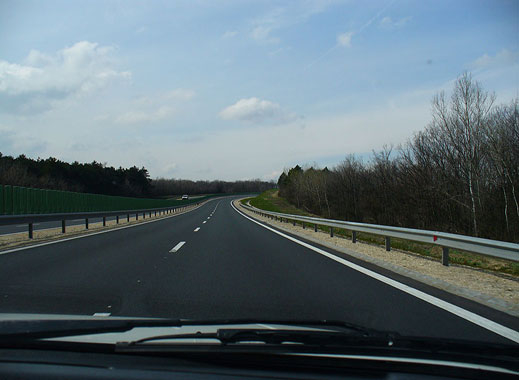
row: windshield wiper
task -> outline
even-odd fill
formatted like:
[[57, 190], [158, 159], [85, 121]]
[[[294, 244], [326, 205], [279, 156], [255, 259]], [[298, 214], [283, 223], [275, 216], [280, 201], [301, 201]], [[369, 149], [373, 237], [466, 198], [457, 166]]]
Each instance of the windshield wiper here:
[[14, 320], [4, 321], [0, 321], [0, 341], [8, 339], [10, 340], [27, 338], [34, 339], [40, 339], [64, 337], [68, 336], [120, 332], [128, 331], [136, 327], [177, 327], [182, 326], [181, 320], [158, 319], [110, 319], [102, 320], [80, 319], [63, 320], [57, 319], [49, 320], [24, 320], [18, 321]]
[[350, 332], [333, 330], [302, 330], [286, 329], [246, 328], [238, 329], [219, 329], [215, 332], [205, 333], [200, 332], [185, 334], [171, 334], [149, 337], [130, 342], [119, 342], [116, 344], [117, 348], [122, 350], [127, 348], [136, 347], [140, 347], [155, 342], [159, 342], [159, 345], [164, 345], [164, 341], [185, 340], [217, 340], [223, 345], [247, 343], [257, 343], [274, 345], [287, 344], [299, 344], [317, 346], [325, 346], [342, 345], [361, 340], [369, 339], [371, 343], [376, 342], [386, 344], [391, 341], [396, 335], [385, 333], [370, 334], [360, 333], [355, 330]]
[[276, 320], [254, 319], [222, 319], [200, 320], [178, 319], [158, 319], [150, 318], [148, 319], [63, 319], [38, 320], [16, 320], [0, 321], [0, 340], [25, 339], [41, 339], [63, 337], [69, 336], [118, 332], [124, 332], [139, 327], [167, 327], [227, 325], [261, 324], [306, 327], [316, 328], [320, 326], [327, 329], [333, 329], [339, 331], [353, 331], [360, 334], [369, 335], [385, 334], [380, 331], [340, 321], [322, 320]]

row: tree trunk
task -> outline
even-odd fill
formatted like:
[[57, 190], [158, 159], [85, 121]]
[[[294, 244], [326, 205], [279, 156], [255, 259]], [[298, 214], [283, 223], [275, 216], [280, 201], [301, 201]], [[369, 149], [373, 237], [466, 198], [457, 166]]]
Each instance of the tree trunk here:
[[469, 172], [469, 190], [471, 198], [472, 208], [472, 216], [473, 222], [474, 236], [478, 236], [477, 224], [476, 213], [476, 203], [474, 195], [472, 179], [472, 173]]

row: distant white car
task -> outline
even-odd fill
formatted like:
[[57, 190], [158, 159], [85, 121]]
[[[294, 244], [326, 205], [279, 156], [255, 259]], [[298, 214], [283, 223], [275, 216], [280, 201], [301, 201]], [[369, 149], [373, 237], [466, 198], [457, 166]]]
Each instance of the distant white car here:
[[182, 200], [188, 200], [189, 198], [189, 196], [187, 195], [183, 195], [182, 198]]

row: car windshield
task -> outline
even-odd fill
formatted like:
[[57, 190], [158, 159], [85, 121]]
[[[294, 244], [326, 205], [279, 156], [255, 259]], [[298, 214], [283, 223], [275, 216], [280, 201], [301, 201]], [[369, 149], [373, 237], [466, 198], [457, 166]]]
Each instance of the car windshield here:
[[[115, 317], [213, 321], [226, 325], [236, 320], [269, 330], [312, 324], [341, 326], [358, 334], [437, 340], [519, 345], [519, 1], [320, 0], [74, 1], [1, 0], [0, 5], [0, 330], [6, 333], [5, 320], [111, 320]], [[263, 343], [283, 340], [273, 333], [254, 333]], [[302, 334], [288, 334], [286, 338], [306, 342]], [[312, 342], [324, 337], [314, 333]]]

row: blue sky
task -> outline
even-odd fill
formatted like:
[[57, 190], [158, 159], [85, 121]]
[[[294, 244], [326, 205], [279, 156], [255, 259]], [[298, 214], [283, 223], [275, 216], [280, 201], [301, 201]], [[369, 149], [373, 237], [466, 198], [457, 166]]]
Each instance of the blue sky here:
[[4, 1], [0, 2], [0, 153], [18, 156], [22, 153], [35, 158], [53, 156], [66, 161], [90, 162], [94, 160], [114, 166], [145, 166], [153, 177], [231, 180], [253, 178], [276, 179], [284, 168], [299, 164], [335, 165], [352, 152], [363, 157], [387, 144], [400, 145], [430, 122], [430, 100], [437, 91], [450, 91], [457, 76], [468, 70], [488, 91], [495, 91], [498, 103], [506, 103], [519, 96], [519, 1], [208, 1]]

